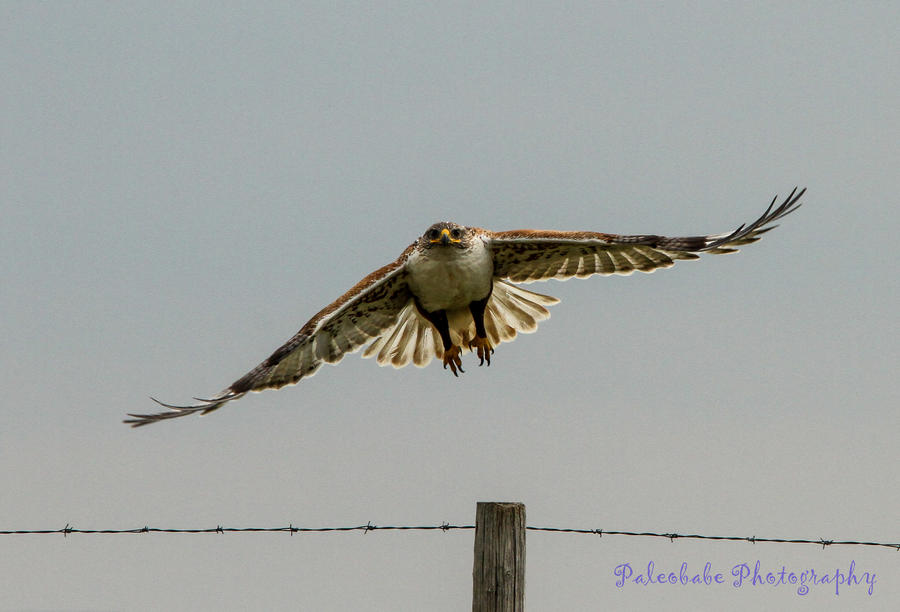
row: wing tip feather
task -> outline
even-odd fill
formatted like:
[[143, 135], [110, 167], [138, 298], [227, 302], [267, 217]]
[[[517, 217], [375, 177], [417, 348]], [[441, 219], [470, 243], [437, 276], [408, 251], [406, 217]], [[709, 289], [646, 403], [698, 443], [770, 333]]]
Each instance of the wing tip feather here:
[[230, 401], [237, 399], [243, 396], [246, 392], [235, 393], [229, 390], [211, 399], [192, 398], [201, 403], [189, 405], [176, 405], [163, 402], [151, 396], [150, 399], [168, 410], [156, 413], [127, 413], [128, 419], [123, 419], [123, 423], [135, 428], [144, 426], [162, 421], [186, 416], [197, 413], [204, 415], [214, 411]]

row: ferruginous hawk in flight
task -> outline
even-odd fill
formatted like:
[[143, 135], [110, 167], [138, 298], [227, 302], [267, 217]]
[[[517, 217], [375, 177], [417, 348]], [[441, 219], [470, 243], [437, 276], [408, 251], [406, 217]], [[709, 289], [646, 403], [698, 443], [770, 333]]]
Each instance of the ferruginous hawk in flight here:
[[513, 340], [518, 332], [535, 332], [538, 322], [551, 316], [546, 307], [557, 303], [558, 299], [529, 291], [514, 284], [546, 280], [651, 271], [672, 266], [675, 260], [697, 259], [700, 253], [733, 253], [740, 246], [757, 241], [779, 219], [796, 210], [805, 191], [796, 189], [776, 208], [776, 198], [756, 221], [725, 234], [672, 238], [655, 235], [621, 235], [584, 231], [517, 230], [498, 232], [446, 222], [434, 223], [393, 262], [369, 274], [343, 295], [311, 318], [296, 334], [261, 363], [217, 395], [186, 406], [163, 404], [167, 411], [153, 414], [132, 414], [125, 422], [135, 427], [195, 413], [206, 414], [252, 391], [284, 387], [314, 374], [323, 363], [334, 364], [369, 343], [362, 356], [375, 357], [378, 364], [402, 368], [410, 363], [423, 368], [435, 357], [455, 376], [463, 372], [461, 354], [472, 350], [481, 364], [489, 364], [496, 345]]

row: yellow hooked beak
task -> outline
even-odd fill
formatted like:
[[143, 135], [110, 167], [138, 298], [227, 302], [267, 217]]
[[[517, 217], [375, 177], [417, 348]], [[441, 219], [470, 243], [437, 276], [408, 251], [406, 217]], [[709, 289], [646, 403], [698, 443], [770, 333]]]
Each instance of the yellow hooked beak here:
[[462, 239], [455, 238], [457, 239], [452, 238], [451, 235], [450, 230], [446, 228], [442, 229], [440, 237], [429, 241], [433, 244], [439, 242], [443, 244], [454, 243], [460, 243]]

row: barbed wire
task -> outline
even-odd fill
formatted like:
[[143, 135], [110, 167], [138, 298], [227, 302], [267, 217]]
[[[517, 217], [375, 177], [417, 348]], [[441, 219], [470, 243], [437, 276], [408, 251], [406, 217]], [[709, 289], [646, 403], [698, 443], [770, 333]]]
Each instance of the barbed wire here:
[[[163, 528], [147, 526], [129, 529], [83, 529], [74, 527], [67, 523], [65, 527], [57, 529], [17, 530], [0, 530], [0, 535], [36, 535], [61, 534], [65, 537], [71, 534], [133, 534], [156, 533], [186, 534], [263, 533], [312, 533], [361, 531], [365, 533], [372, 531], [429, 531], [474, 530], [476, 525], [458, 525], [443, 523], [439, 525], [393, 526], [376, 525], [369, 521], [366, 525], [330, 527], [296, 527], [291, 524], [285, 527], [225, 527], [218, 525], [212, 528]], [[581, 534], [604, 536], [623, 536], [665, 538], [673, 542], [678, 539], [689, 539], [719, 541], [741, 541], [750, 543], [813, 544], [823, 546], [863, 546], [892, 548], [900, 552], [900, 543], [817, 539], [749, 537], [735, 536], [719, 536], [695, 534], [680, 534], [672, 532], [643, 532], [597, 529], [564, 528], [527, 526], [525, 530], [543, 532]]]
[[27, 530], [0, 530], [0, 535], [14, 535], [71, 534], [129, 534], [152, 533], [195, 534], [209, 533], [244, 532], [258, 533], [265, 532], [288, 532], [292, 535], [296, 533], [363, 531], [386, 530], [440, 530], [444, 531], [466, 529], [474, 529], [475, 525], [451, 525], [446, 523], [439, 525], [413, 526], [378, 526], [370, 522], [365, 525], [333, 527], [296, 527], [291, 524], [286, 527], [225, 527], [219, 526], [212, 528], [160, 528], [145, 526], [140, 528], [126, 529], [82, 529], [73, 527], [68, 524], [63, 528], [59, 529]]
[[714, 536], [710, 535], [646, 532], [616, 531], [597, 529], [580, 529], [541, 527], [533, 527], [529, 526], [525, 528], [529, 530], [563, 533], [592, 534], [601, 536], [606, 535], [631, 536], [665, 538], [673, 542], [677, 539], [693, 539], [717, 541], [742, 541], [754, 544], [758, 542], [792, 544], [815, 544], [824, 547], [834, 545], [849, 545], [883, 547], [892, 548], [900, 552], [900, 543], [875, 542], [840, 540], [828, 540], [820, 538], [816, 540], [793, 538], [769, 538], [752, 536], [748, 537], [734, 536]]

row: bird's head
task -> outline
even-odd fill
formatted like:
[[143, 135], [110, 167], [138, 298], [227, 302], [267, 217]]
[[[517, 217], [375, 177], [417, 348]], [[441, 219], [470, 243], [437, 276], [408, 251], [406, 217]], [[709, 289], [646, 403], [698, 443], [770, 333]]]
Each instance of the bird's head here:
[[451, 222], [438, 222], [429, 227], [419, 240], [420, 245], [425, 248], [442, 247], [450, 247], [465, 248], [469, 246], [472, 233], [470, 229], [464, 226]]

